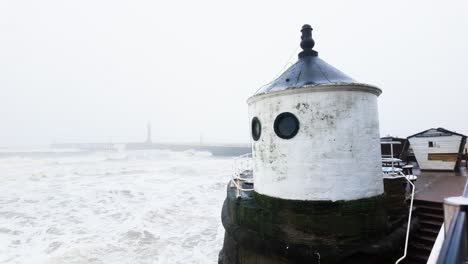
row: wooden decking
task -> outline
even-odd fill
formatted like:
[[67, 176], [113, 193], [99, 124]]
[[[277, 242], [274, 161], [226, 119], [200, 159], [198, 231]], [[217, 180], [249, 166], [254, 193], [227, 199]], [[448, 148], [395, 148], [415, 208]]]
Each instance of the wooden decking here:
[[407, 257], [403, 263], [408, 264], [423, 264], [427, 262], [433, 246], [443, 222], [443, 201], [445, 197], [458, 196], [463, 194], [468, 172], [465, 167], [456, 172], [426, 171], [414, 170], [413, 173], [419, 177], [416, 181], [415, 212], [419, 222], [419, 228], [410, 232], [410, 240]]
[[462, 195], [464, 190], [465, 185], [468, 175], [468, 171], [464, 168], [460, 168], [460, 171], [455, 172], [445, 171], [421, 171], [416, 169], [412, 172], [419, 177], [416, 182], [416, 194], [415, 199], [418, 200], [434, 202], [443, 202], [445, 197], [456, 196]]

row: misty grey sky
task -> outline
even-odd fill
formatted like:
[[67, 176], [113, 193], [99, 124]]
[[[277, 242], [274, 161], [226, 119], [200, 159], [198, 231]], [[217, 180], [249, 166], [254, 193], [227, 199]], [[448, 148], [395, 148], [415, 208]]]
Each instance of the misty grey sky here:
[[286, 64], [296, 61], [302, 24], [309, 23], [314, 28], [313, 35], [321, 58], [359, 81], [379, 86], [384, 91], [379, 100], [381, 135], [406, 136], [431, 127], [442, 127], [468, 134], [468, 94], [466, 82], [468, 75], [468, 1], [462, 1], [251, 1], [118, 1], [114, 0], [48, 1], [1, 0], [0, 6], [0, 145], [47, 144], [53, 142], [140, 141], [144, 139], [147, 120], [153, 123], [153, 141], [198, 141], [201, 132], [205, 141], [246, 142], [250, 140], [246, 101], [259, 87], [275, 78]]

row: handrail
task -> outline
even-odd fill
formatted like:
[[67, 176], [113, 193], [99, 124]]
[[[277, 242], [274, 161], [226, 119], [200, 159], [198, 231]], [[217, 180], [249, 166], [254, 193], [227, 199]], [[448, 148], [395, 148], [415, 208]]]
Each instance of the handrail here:
[[454, 216], [450, 225], [449, 230], [447, 234], [447, 239], [445, 240], [437, 263], [443, 264], [462, 263], [462, 259], [467, 256], [461, 247], [465, 243], [464, 240], [466, 240], [466, 212], [462, 211], [458, 211]]
[[444, 223], [443, 223], [439, 230], [438, 234], [431, 251], [428, 259], [427, 264], [433, 264], [437, 263], [437, 259], [439, 256], [442, 246], [444, 242], [445, 233], [444, 232], [445, 228]]
[[237, 198], [240, 198], [241, 196], [241, 191], [243, 192], [247, 192], [252, 191], [255, 189], [253, 188], [242, 188], [241, 183], [239, 182], [247, 180], [243, 178], [237, 176], [237, 178], [233, 178], [229, 181], [235, 186], [237, 190], [237, 195], [236, 193]]
[[236, 193], [237, 198], [241, 198], [241, 192], [247, 192], [255, 190], [252, 188], [243, 188], [241, 182], [252, 182], [252, 179], [240, 177], [247, 172], [253, 173], [252, 170], [252, 155], [253, 154], [249, 153], [248, 154], [244, 154], [239, 156], [235, 158], [234, 163], [234, 172], [230, 181], [236, 188], [237, 194]]
[[238, 190], [243, 191], [253, 191], [253, 189], [249, 188], [250, 189], [243, 188], [238, 184], [234, 181], [231, 182], [236, 186]]
[[399, 174], [401, 174], [412, 187], [411, 199], [409, 211], [408, 221], [406, 235], [404, 253], [405, 254], [394, 263], [397, 264], [401, 261], [406, 258], [407, 254], [408, 245], [409, 239], [409, 235], [410, 231], [412, 214], [413, 208], [414, 195], [415, 191], [415, 186], [407, 176], [408, 175], [406, 175], [400, 171]]
[[[467, 216], [468, 208], [466, 199], [468, 198], [468, 180], [465, 184], [464, 192], [462, 197], [455, 197], [447, 198], [444, 202], [444, 224], [446, 228], [445, 238], [437, 259], [437, 264], [443, 264], [460, 263], [465, 262], [468, 254], [467, 227]], [[453, 204], [451, 199], [455, 198], [456, 203]], [[453, 212], [453, 216], [449, 217], [451, 212]]]

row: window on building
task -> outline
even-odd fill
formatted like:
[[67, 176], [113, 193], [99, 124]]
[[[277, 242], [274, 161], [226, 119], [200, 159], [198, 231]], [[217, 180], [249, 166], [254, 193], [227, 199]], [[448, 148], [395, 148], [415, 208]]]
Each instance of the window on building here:
[[292, 115], [294, 114], [288, 112], [284, 112], [277, 116], [274, 122], [274, 130], [278, 137], [285, 139], [290, 139], [294, 137], [298, 132], [299, 128], [299, 122], [295, 115]]
[[434, 148], [434, 144], [435, 145], [433, 141], [429, 141], [428, 143], [428, 147], [432, 148], [433, 146]]
[[261, 135], [261, 124], [258, 118], [256, 117], [255, 116], [252, 120], [251, 127], [252, 138], [256, 141], [259, 140], [259, 139]]

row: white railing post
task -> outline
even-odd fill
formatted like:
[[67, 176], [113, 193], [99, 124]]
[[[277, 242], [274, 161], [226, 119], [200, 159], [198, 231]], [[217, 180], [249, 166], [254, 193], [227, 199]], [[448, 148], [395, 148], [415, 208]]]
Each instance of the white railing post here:
[[397, 264], [401, 261], [406, 258], [407, 254], [408, 244], [409, 240], [409, 236], [411, 223], [412, 214], [413, 204], [415, 189], [415, 185], [410, 181], [406, 175], [401, 172], [399, 172], [408, 182], [412, 187], [412, 191], [411, 198], [409, 213], [408, 220], [406, 235], [405, 242], [404, 255], [394, 263]]

